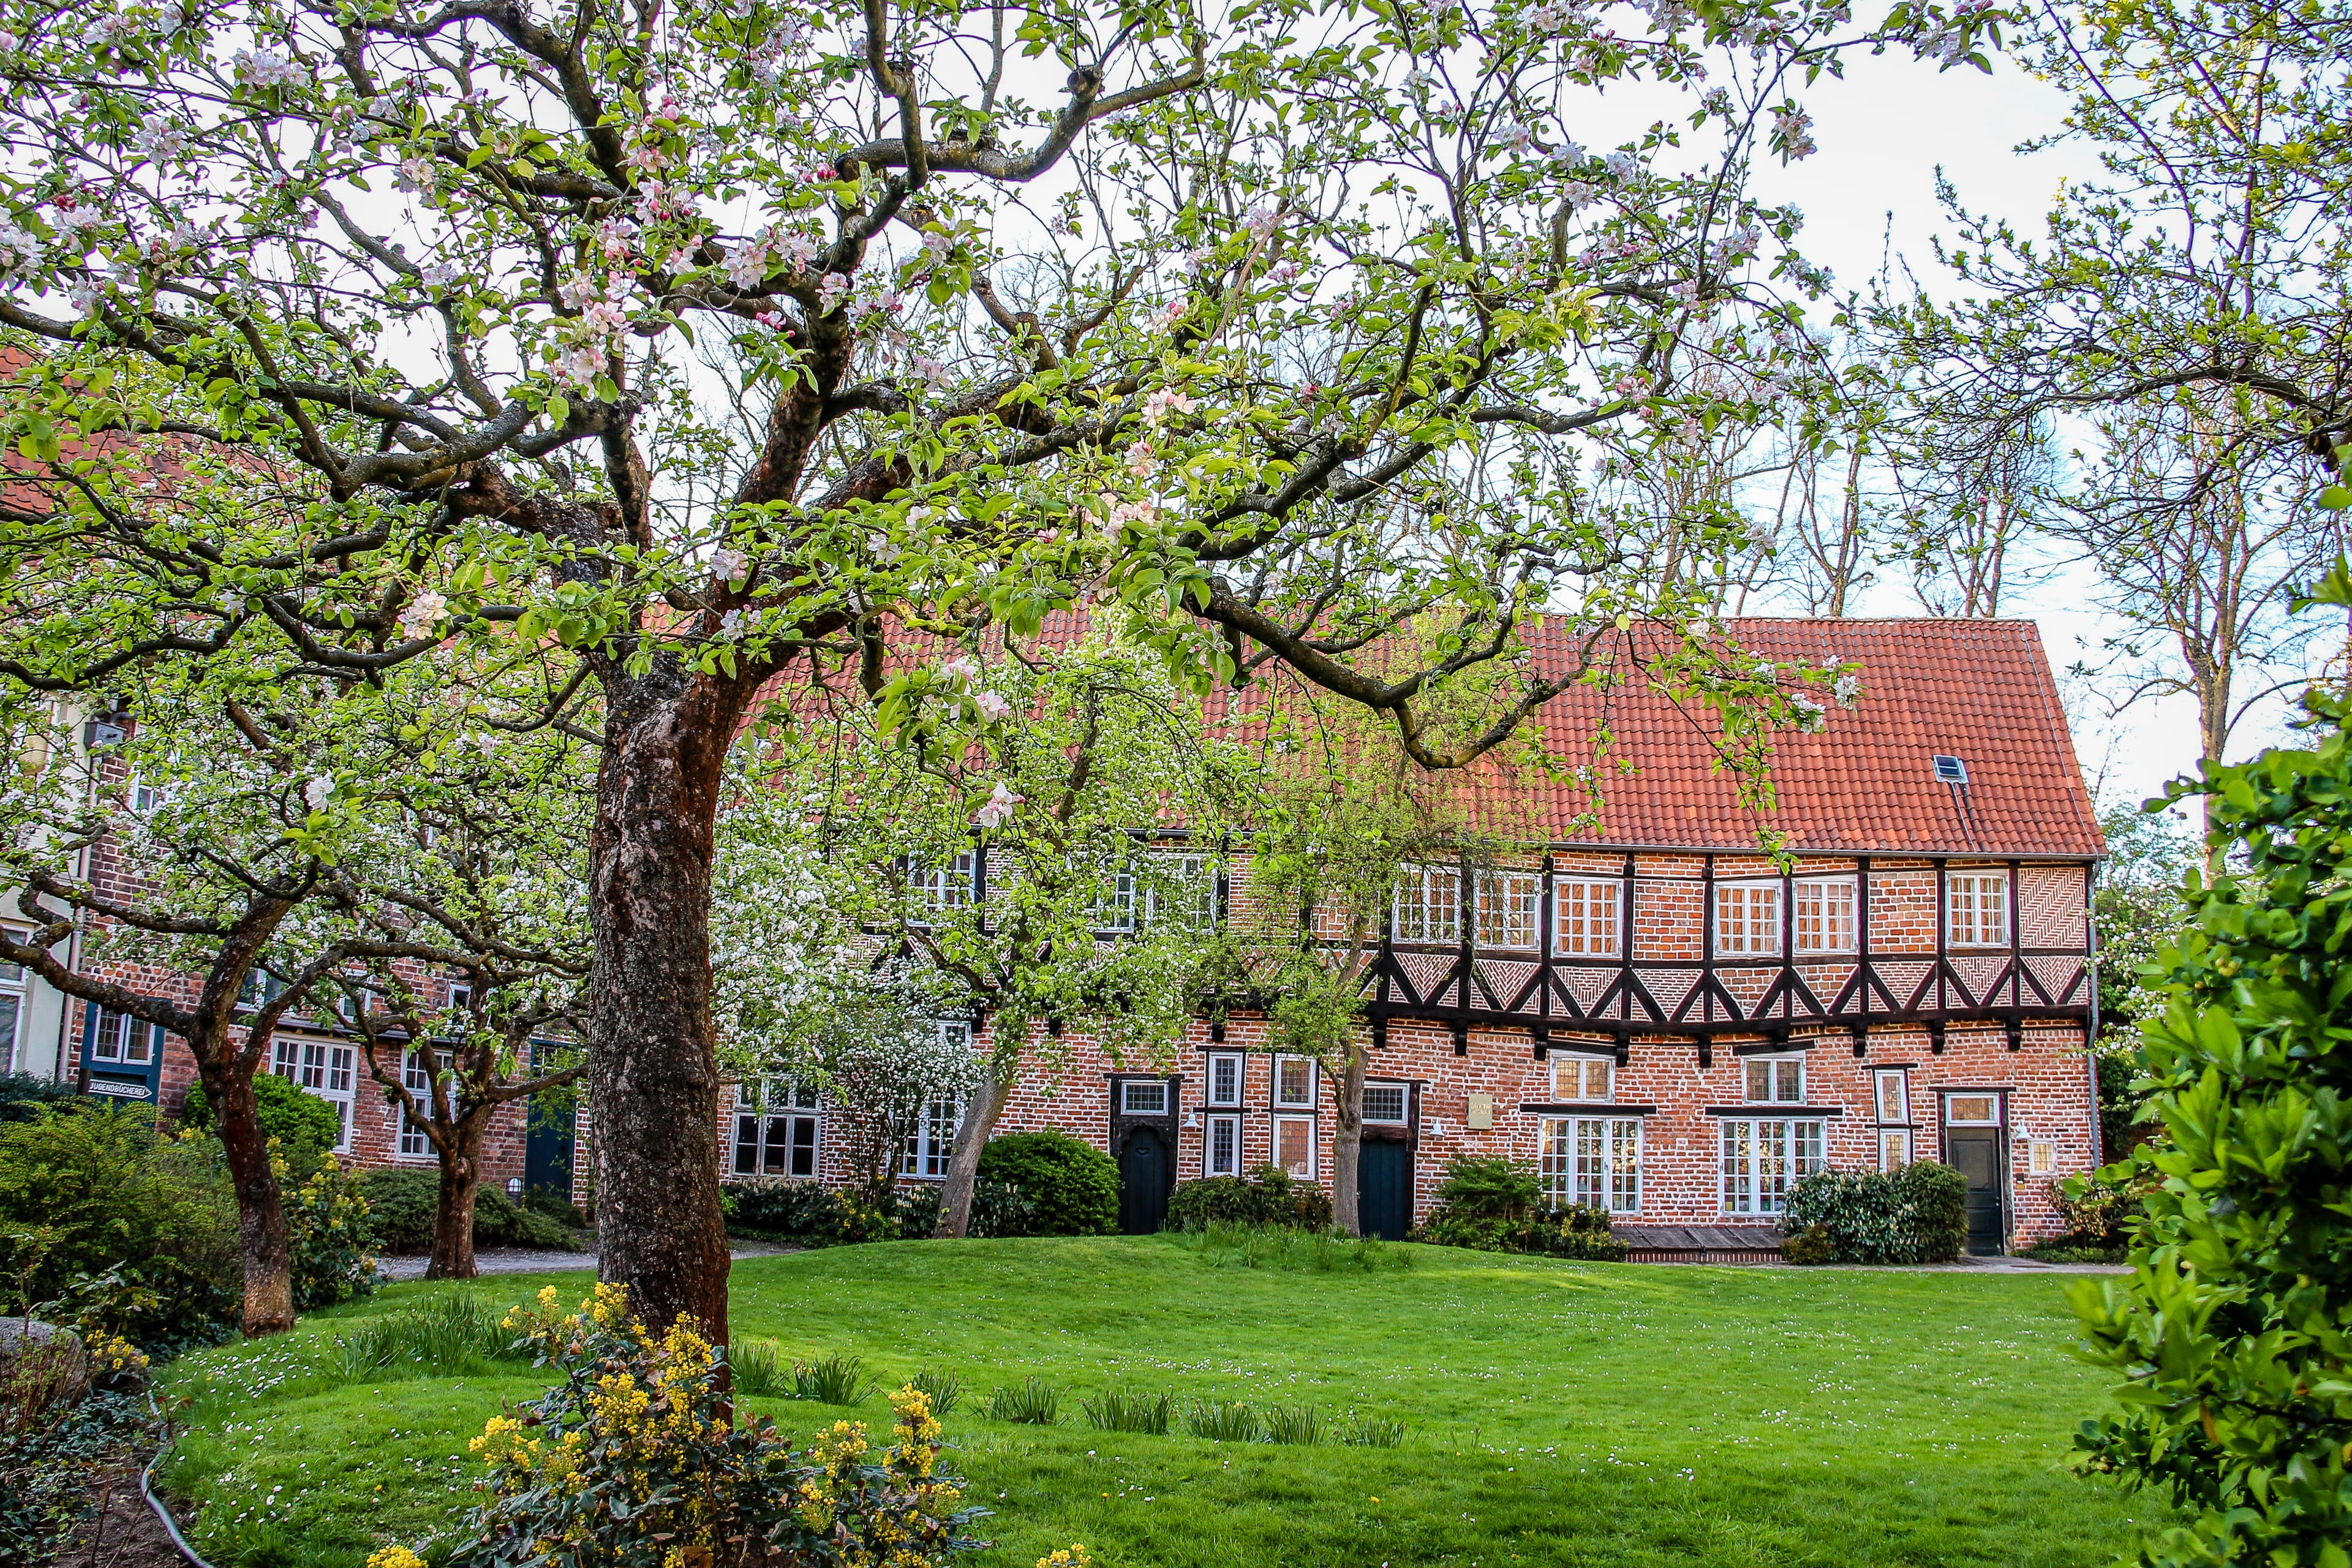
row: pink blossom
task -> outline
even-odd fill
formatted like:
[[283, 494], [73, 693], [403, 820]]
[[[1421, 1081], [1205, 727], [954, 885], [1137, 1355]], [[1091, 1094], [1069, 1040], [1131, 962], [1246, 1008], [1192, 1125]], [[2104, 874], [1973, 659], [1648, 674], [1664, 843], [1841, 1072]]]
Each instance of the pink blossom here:
[[995, 784], [990, 798], [973, 816], [974, 824], [985, 829], [993, 829], [1001, 826], [1012, 814], [1014, 807], [1023, 803], [1024, 797], [1013, 792], [1006, 784], [1000, 780]]

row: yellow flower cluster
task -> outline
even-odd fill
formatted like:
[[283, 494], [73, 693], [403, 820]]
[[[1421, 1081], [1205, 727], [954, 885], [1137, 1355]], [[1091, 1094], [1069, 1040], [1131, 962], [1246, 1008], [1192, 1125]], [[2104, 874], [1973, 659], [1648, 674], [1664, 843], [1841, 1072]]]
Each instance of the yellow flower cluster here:
[[94, 1368], [104, 1373], [119, 1373], [127, 1370], [145, 1370], [150, 1364], [150, 1359], [124, 1338], [105, 1331], [96, 1331], [84, 1340], [84, 1347]]
[[1096, 1561], [1082, 1543], [1074, 1542], [1070, 1547], [1056, 1550], [1048, 1555], [1038, 1560], [1036, 1568], [1094, 1568]]
[[890, 1457], [898, 1465], [919, 1477], [928, 1479], [935, 1469], [939, 1455], [937, 1441], [943, 1428], [931, 1412], [929, 1395], [908, 1384], [889, 1396], [896, 1417], [895, 1435], [897, 1441]]
[[396, 1543], [378, 1550], [368, 1558], [366, 1568], [425, 1568], [423, 1559], [407, 1546]]

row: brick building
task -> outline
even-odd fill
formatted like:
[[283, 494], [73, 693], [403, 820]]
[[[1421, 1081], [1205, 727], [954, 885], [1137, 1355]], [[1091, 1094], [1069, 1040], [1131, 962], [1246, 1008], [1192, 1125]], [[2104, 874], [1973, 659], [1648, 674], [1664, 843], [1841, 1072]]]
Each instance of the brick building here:
[[[137, 1019], [63, 994], [16, 965], [0, 965], [0, 1068], [74, 1083], [85, 1093], [157, 1106], [165, 1117], [177, 1118], [197, 1077], [194, 1059], [181, 1037]], [[429, 1141], [370, 1075], [360, 1036], [328, 1005], [287, 1016], [274, 1034], [263, 1069], [287, 1079], [335, 1108], [341, 1129], [337, 1152], [360, 1165], [438, 1168]], [[529, 1131], [527, 1108], [519, 1102], [497, 1111], [484, 1144], [485, 1184], [502, 1190], [528, 1177], [536, 1184], [567, 1191], [572, 1183], [570, 1130]], [[86, 920], [57, 951], [67, 966], [145, 994], [193, 1005], [202, 984], [196, 976], [104, 958], [103, 920]], [[110, 841], [82, 849], [76, 873], [101, 894], [122, 903], [137, 902], [142, 891]], [[60, 728], [100, 752], [121, 734], [113, 717], [102, 715]], [[448, 1005], [452, 981], [409, 968], [408, 977], [427, 1006]], [[427, 1091], [427, 1066], [420, 1052], [404, 1051], [399, 1064], [413, 1092]], [[39, 921], [12, 901], [0, 905], [0, 917], [16, 931], [28, 931]], [[136, 793], [116, 760], [101, 759], [101, 778]], [[275, 980], [258, 972], [248, 984], [246, 1000], [257, 1003]]]
[[[1553, 755], [1580, 761], [1607, 701], [1615, 757], [1630, 764], [1592, 827], [1580, 795], [1534, 770], [1484, 766], [1474, 784], [1490, 826], [1528, 852], [1495, 866], [1422, 866], [1402, 879], [1366, 996], [1370, 1066], [1360, 1184], [1366, 1228], [1397, 1236], [1426, 1215], [1454, 1155], [1502, 1153], [1533, 1162], [1552, 1196], [1606, 1206], [1637, 1244], [1670, 1250], [1762, 1243], [1794, 1179], [1816, 1169], [1882, 1169], [1918, 1157], [1953, 1163], [1970, 1179], [1971, 1249], [1995, 1252], [2061, 1230], [2050, 1184], [2098, 1163], [2095, 1086], [2085, 1044], [2095, 1020], [2088, 894], [2104, 847], [2035, 629], [2027, 622], [1750, 620], [1729, 628], [1739, 646], [1776, 661], [1858, 660], [1865, 695], [1821, 731], [1776, 742], [1774, 810], [1750, 813], [1717, 762], [1708, 724], [1654, 694], [1576, 688], [1538, 716]], [[1173, 1182], [1279, 1163], [1304, 1180], [1328, 1181], [1333, 1089], [1312, 1062], [1268, 1055], [1263, 1018], [1194, 1023], [1171, 1062], [1119, 1067], [1081, 1037], [1060, 1040], [1061, 1070], [1021, 1081], [999, 1131], [1053, 1127], [1102, 1145], [1119, 1162], [1130, 1224], [1151, 1228]], [[840, 1179], [819, 1097], [770, 1085], [735, 1089], [723, 1139], [733, 1176]], [[904, 1154], [905, 1176], [943, 1176], [957, 1111], [940, 1106]], [[1245, 865], [1219, 879], [1219, 906], [1247, 897]], [[1784, 834], [1791, 866], [1758, 852], [1763, 829]]]

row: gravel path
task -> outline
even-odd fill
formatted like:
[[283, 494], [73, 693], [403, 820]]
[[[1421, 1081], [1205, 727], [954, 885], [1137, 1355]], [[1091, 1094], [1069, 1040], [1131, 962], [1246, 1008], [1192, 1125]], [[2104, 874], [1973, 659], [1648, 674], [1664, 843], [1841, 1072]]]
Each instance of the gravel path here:
[[[594, 1270], [598, 1255], [593, 1247], [580, 1251], [551, 1251], [513, 1248], [484, 1248], [476, 1250], [477, 1271], [483, 1276], [553, 1271]], [[423, 1279], [430, 1259], [420, 1257], [383, 1257], [378, 1259], [378, 1275], [390, 1282]], [[730, 1249], [730, 1257], [736, 1259], [788, 1253], [799, 1249], [784, 1246], [750, 1241], [738, 1241]]]

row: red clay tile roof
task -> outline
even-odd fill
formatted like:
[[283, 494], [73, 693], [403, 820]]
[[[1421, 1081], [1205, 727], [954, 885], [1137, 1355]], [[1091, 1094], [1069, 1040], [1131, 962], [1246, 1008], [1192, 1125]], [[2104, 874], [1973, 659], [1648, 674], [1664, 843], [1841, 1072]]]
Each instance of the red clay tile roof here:
[[[1760, 816], [1742, 808], [1731, 778], [1710, 771], [1712, 721], [1679, 709], [1662, 695], [1622, 687], [1609, 695], [1617, 757], [1634, 765], [1633, 774], [1609, 778], [1599, 832], [1573, 822], [1582, 800], [1575, 790], [1497, 763], [1480, 767], [1479, 788], [1493, 828], [1526, 840], [1734, 850], [1756, 846], [1760, 827], [1778, 828], [1798, 850], [2095, 857], [2105, 851], [2066, 727], [2053, 673], [2032, 622], [1949, 619], [1828, 620], [1750, 618], [1730, 621], [1727, 634], [1740, 647], [1777, 662], [1857, 661], [1864, 692], [1853, 710], [1832, 708], [1821, 733], [1782, 732], [1773, 740], [1776, 810]], [[1579, 687], [1540, 713], [1549, 752], [1570, 762], [1585, 760], [1603, 693]], [[1535, 635], [1538, 670], [1570, 658], [1566, 637], [1549, 624]], [[1963, 793], [1936, 780], [1933, 759], [1938, 752], [1961, 758], [1970, 781]]]

